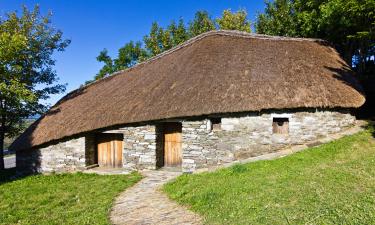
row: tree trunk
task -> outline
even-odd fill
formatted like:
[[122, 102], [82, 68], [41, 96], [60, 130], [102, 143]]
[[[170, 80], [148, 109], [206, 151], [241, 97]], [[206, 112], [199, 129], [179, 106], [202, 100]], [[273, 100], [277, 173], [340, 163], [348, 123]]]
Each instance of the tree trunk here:
[[4, 170], [5, 169], [4, 164], [4, 142], [5, 136], [3, 131], [0, 131], [0, 170]]

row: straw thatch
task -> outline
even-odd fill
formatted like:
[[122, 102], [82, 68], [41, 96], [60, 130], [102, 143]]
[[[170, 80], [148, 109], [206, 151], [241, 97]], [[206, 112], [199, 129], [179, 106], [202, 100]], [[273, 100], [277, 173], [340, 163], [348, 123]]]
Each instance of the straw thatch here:
[[347, 64], [341, 59], [336, 51], [321, 40], [274, 37], [229, 31], [212, 31], [194, 38], [181, 45], [132, 68], [118, 73], [72, 92], [64, 97], [46, 114], [20, 136], [10, 148], [18, 150], [28, 149], [51, 141], [94, 130], [112, 126], [145, 121], [233, 112], [258, 111], [266, 109], [303, 108], [309, 107], [320, 108], [355, 108], [362, 105], [365, 99]]

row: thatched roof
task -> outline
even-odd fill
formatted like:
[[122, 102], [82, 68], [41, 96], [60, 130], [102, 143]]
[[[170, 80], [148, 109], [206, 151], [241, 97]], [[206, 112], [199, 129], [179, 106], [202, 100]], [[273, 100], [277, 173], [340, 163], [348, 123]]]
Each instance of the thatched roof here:
[[343, 61], [335, 50], [323, 40], [276, 37], [250, 34], [232, 31], [213, 31], [198, 36], [185, 43], [134, 67], [117, 73], [67, 94], [40, 119], [22, 134], [10, 148], [18, 150], [26, 149], [66, 137], [103, 128], [145, 121], [233, 112], [261, 111], [266, 109], [303, 108], [307, 107], [322, 108], [356, 108], [362, 105], [365, 100], [349, 66]]

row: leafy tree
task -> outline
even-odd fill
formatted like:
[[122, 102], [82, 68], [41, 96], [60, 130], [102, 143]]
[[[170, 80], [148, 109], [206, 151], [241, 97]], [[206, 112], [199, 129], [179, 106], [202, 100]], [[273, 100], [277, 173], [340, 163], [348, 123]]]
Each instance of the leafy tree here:
[[[112, 59], [108, 54], [108, 52], [106, 49], [102, 50], [96, 60], [105, 64], [99, 72], [95, 77], [95, 80], [97, 80], [107, 76], [117, 71], [132, 67], [139, 62], [145, 60], [148, 56], [146, 51], [142, 47], [141, 42], [135, 43], [131, 41], [123, 46], [118, 51], [118, 55], [116, 59]], [[86, 83], [93, 82], [90, 81]]]
[[216, 29], [215, 22], [216, 21], [212, 20], [207, 11], [197, 11], [193, 20], [189, 24], [189, 29], [188, 27], [189, 32], [189, 36], [192, 37], [196, 36], [205, 32], [211, 31]]
[[[108, 53], [107, 49], [103, 49], [96, 58], [98, 62], [103, 62], [104, 64], [104, 65], [100, 70], [96, 76], [93, 78], [96, 80], [103, 78], [115, 72], [113, 60], [111, 58], [108, 54]], [[89, 81], [85, 83], [90, 83], [93, 81]]]
[[[182, 19], [180, 19], [177, 25], [173, 20], [166, 30], [161, 27], [156, 23], [153, 23], [149, 34], [144, 37], [145, 48], [143, 48], [141, 42], [135, 42], [131, 41], [118, 50], [118, 54], [117, 58], [113, 59], [108, 55], [108, 51], [106, 49], [102, 50], [96, 60], [105, 64], [103, 66], [100, 70], [94, 79], [97, 80], [107, 76], [117, 71], [132, 67], [132, 66], [173, 47], [185, 41], [189, 38], [186, 28]], [[89, 81], [85, 83], [87, 84], [93, 81]]]
[[159, 54], [165, 50], [171, 45], [170, 34], [168, 31], [166, 31], [155, 22], [152, 24], [150, 33], [144, 37], [144, 41], [146, 48], [150, 53], [151, 57], [152, 56]]
[[190, 38], [188, 37], [190, 37], [186, 27], [185, 26], [184, 22], [181, 18], [176, 26], [175, 20], [174, 22], [173, 20], [172, 22], [168, 27], [167, 29], [171, 35], [171, 42], [172, 46], [175, 46], [184, 42]]
[[276, 35], [296, 37], [301, 36], [298, 32], [299, 30], [296, 22], [297, 20], [296, 15], [292, 12], [294, 12], [293, 3], [289, 0], [277, 0], [273, 2], [266, 2], [265, 14], [259, 14], [257, 19], [256, 26], [256, 32], [263, 34]]
[[247, 12], [244, 10], [240, 10], [235, 13], [233, 13], [229, 10], [224, 10], [221, 18], [216, 19], [216, 21], [219, 27], [219, 29], [226, 30], [237, 30], [247, 32], [251, 32], [250, 26], [250, 22], [247, 18]]
[[71, 41], [62, 39], [62, 32], [52, 27], [50, 19], [51, 15], [41, 16], [38, 7], [35, 7], [33, 11], [29, 11], [26, 7], [23, 7], [22, 15], [18, 17], [16, 12], [7, 13], [4, 20], [0, 20], [0, 169], [4, 169], [3, 153], [4, 141], [5, 135], [11, 137], [17, 135], [24, 127], [24, 121], [31, 116], [45, 112], [48, 106], [40, 103], [40, 100], [48, 99], [50, 95], [60, 93], [65, 90], [65, 85], [55, 84], [58, 80], [56, 73], [53, 69], [55, 62], [52, 56], [55, 51], [63, 51]]
[[135, 42], [131, 41], [128, 43], [123, 47], [119, 49], [118, 54], [118, 58], [114, 60], [114, 64], [115, 68], [116, 71], [132, 67], [133, 66], [139, 62], [144, 61], [148, 56], [147, 52], [142, 48], [142, 43], [140, 42], [133, 43]]

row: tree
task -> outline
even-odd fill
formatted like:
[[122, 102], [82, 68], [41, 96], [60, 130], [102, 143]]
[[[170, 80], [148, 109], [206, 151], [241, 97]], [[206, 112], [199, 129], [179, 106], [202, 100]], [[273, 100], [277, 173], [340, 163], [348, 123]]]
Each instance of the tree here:
[[143, 61], [148, 58], [148, 54], [142, 47], [142, 43], [140, 42], [133, 43], [135, 42], [131, 41], [118, 50], [118, 55], [117, 59], [114, 60], [114, 69], [117, 71], [132, 67], [133, 66], [138, 63]]
[[189, 29], [189, 36], [192, 37], [196, 36], [205, 32], [211, 31], [216, 29], [215, 22], [216, 21], [212, 20], [207, 11], [197, 11], [195, 14], [193, 21], [190, 21], [188, 31]]
[[172, 46], [175, 46], [184, 42], [190, 38], [188, 37], [190, 37], [186, 27], [185, 26], [183, 19], [180, 19], [178, 23], [178, 25], [176, 25], [175, 21], [171, 21], [173, 22], [168, 26], [167, 30], [168, 30], [171, 36], [171, 41]]
[[[104, 64], [104, 66], [100, 69], [98, 73], [94, 78], [96, 80], [103, 78], [115, 72], [113, 61], [109, 55], [107, 49], [103, 49], [96, 58], [98, 62], [103, 62]], [[87, 81], [86, 84], [93, 82], [91, 81]]]
[[159, 54], [167, 49], [171, 47], [170, 32], [166, 31], [155, 22], [152, 24], [150, 33], [144, 37], [144, 41], [146, 48], [149, 52], [150, 56], [154, 56], [158, 54]]
[[244, 10], [240, 10], [235, 13], [233, 13], [229, 10], [224, 10], [221, 18], [216, 19], [216, 21], [219, 27], [219, 29], [226, 30], [235, 30], [247, 32], [251, 32], [250, 26], [250, 22], [247, 18], [247, 12]]
[[29, 11], [26, 7], [23, 7], [22, 15], [18, 17], [16, 12], [7, 13], [4, 20], [0, 20], [0, 169], [4, 169], [3, 152], [5, 136], [13, 137], [19, 133], [24, 127], [24, 122], [26, 118], [45, 112], [48, 106], [40, 103], [40, 100], [48, 99], [50, 95], [60, 93], [65, 90], [65, 85], [57, 84], [58, 79], [56, 73], [53, 69], [55, 62], [52, 56], [55, 51], [62, 51], [69, 45], [70, 41], [62, 39], [62, 32], [53, 28], [50, 19], [51, 15], [41, 16], [38, 7], [35, 7], [33, 11]]
[[[108, 54], [107, 49], [102, 50], [96, 60], [104, 63], [104, 65], [95, 77], [95, 81], [96, 80], [106, 77], [113, 73], [124, 69], [129, 68], [142, 61], [148, 58], [148, 54], [142, 47], [142, 43], [140, 42], [135, 43], [131, 41], [123, 46], [118, 51], [118, 55], [116, 59], [112, 59]], [[93, 81], [89, 81], [88, 84]]]
[[266, 6], [264, 14], [259, 14], [257, 19], [256, 26], [256, 32], [262, 34], [276, 35], [296, 37], [302, 36], [297, 31], [296, 17], [293, 12], [294, 10], [292, 2], [288, 0], [277, 0], [273, 2], [266, 2]]

